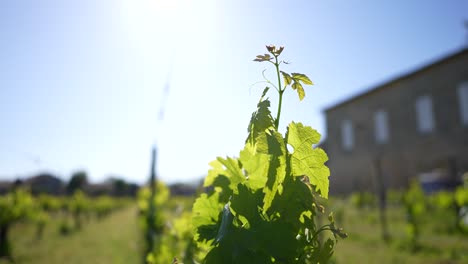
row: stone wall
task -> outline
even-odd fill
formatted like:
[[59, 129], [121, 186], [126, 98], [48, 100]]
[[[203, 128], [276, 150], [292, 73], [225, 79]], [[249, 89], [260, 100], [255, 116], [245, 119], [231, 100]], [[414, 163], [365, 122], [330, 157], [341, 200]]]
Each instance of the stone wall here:
[[[422, 172], [438, 168], [445, 168], [449, 171], [457, 170], [454, 177], [468, 170], [468, 126], [461, 123], [461, 119], [457, 94], [458, 84], [468, 80], [468, 49], [417, 71], [389, 82], [370, 91], [326, 110], [327, 134], [326, 145], [330, 160], [327, 164], [331, 168], [330, 187], [331, 193], [347, 193], [357, 190], [374, 190], [373, 164], [380, 161], [386, 186], [390, 188], [401, 188], [406, 186], [410, 178], [415, 176]], [[435, 129], [429, 133], [419, 133], [417, 126], [415, 104], [416, 98], [423, 95], [430, 95], [432, 100], [435, 124]], [[389, 130], [389, 142], [381, 144], [376, 143], [374, 132], [374, 113], [379, 110], [387, 111]], [[354, 131], [354, 147], [349, 151], [343, 150], [341, 135], [341, 122], [345, 119], [352, 120]]]

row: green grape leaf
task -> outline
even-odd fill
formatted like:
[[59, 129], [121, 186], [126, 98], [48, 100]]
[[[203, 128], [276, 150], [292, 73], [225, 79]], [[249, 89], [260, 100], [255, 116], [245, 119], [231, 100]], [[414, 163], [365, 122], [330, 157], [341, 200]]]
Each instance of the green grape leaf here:
[[291, 122], [288, 127], [286, 135], [287, 143], [293, 147], [294, 151], [291, 155], [290, 162], [292, 176], [302, 176], [304, 175], [308, 177], [310, 183], [316, 187], [316, 191], [320, 193], [322, 197], [327, 198], [328, 196], [329, 183], [328, 179], [330, 172], [328, 168], [324, 164], [328, 159], [328, 157], [322, 149], [318, 148], [313, 148], [313, 144], [317, 144], [320, 139], [320, 134], [315, 130], [308, 126], [305, 126], [301, 123]]
[[231, 210], [230, 212], [229, 204], [225, 204], [222, 211], [222, 217], [221, 222], [216, 238], [215, 242], [218, 243], [222, 241], [225, 237], [229, 235], [230, 230], [232, 226], [233, 216]]
[[206, 187], [213, 185], [213, 184], [215, 180], [219, 175], [223, 173], [223, 167], [221, 163], [217, 160], [213, 160], [215, 161], [212, 161], [208, 164], [212, 167], [211, 168], [208, 172], [208, 174], [205, 178], [203, 186]]
[[[226, 256], [223, 255], [219, 246], [217, 247], [215, 247], [210, 250], [205, 257], [202, 263], [205, 264], [214, 264], [223, 263], [225, 260], [226, 262]], [[231, 261], [230, 263], [232, 263]]]
[[238, 188], [239, 194], [232, 197], [230, 205], [236, 215], [240, 214], [246, 218], [251, 226], [255, 226], [257, 222], [261, 220], [259, 213], [259, 207], [262, 203], [263, 195], [261, 190], [255, 191], [255, 192], [251, 190], [243, 184], [239, 184]]
[[194, 239], [199, 242], [207, 244], [209, 242], [214, 240], [218, 234], [220, 217], [223, 208], [222, 204], [218, 202], [218, 198], [219, 194], [215, 193], [210, 196], [204, 193], [198, 198], [197, 198], [193, 206], [192, 213], [192, 224], [194, 231], [195, 235]]
[[286, 177], [283, 183], [283, 192], [279, 195], [276, 196], [274, 200], [270, 209], [271, 211], [278, 212], [283, 220], [292, 223], [297, 229], [301, 226], [304, 221], [301, 221], [301, 215], [307, 214], [313, 210], [314, 197], [309, 186], [304, 183], [299, 177]]
[[208, 173], [207, 177], [205, 178], [204, 185], [205, 187], [212, 186], [220, 186], [224, 191], [229, 192], [229, 190], [236, 192], [237, 190], [237, 184], [246, 180], [246, 179], [242, 171], [238, 160], [233, 158], [228, 157], [225, 159], [218, 157], [217, 160], [210, 162], [212, 169]]
[[255, 229], [261, 236], [258, 237], [259, 242], [264, 250], [270, 255], [275, 258], [277, 263], [295, 263], [294, 257], [295, 257], [298, 246], [298, 240], [296, 239], [297, 231], [291, 224], [286, 222], [280, 221], [272, 221], [270, 222], [262, 222], [262, 225]]
[[254, 190], [264, 188], [267, 181], [267, 176], [269, 161], [269, 156], [265, 154], [260, 153], [256, 153], [255, 147], [251, 144], [247, 143], [244, 148], [240, 153], [239, 160], [242, 164], [243, 169], [246, 171], [247, 180], [246, 184]]
[[232, 191], [229, 186], [230, 186], [231, 180], [227, 177], [222, 163], [217, 160], [215, 160], [209, 163], [212, 168], [208, 171], [208, 175], [205, 178], [204, 187], [214, 187], [208, 189], [208, 193], [217, 192], [219, 193], [219, 201], [224, 203], [228, 201], [230, 196], [232, 195]]
[[255, 59], [253, 61], [261, 62], [264, 61], [269, 61], [273, 58], [268, 54], [263, 54], [265, 55], [257, 55]]
[[[263, 252], [251, 252], [246, 250], [246, 251], [241, 253], [237, 255], [233, 262], [234, 263], [246, 263], [265, 264], [272, 264], [274, 263], [268, 255], [267, 255]], [[226, 263], [224, 259], [223, 259], [219, 262], [217, 262], [217, 264], [222, 263]]]
[[260, 98], [259, 102], [261, 102], [266, 95], [269, 90], [269, 87], [265, 87]]
[[219, 157], [217, 159], [225, 168], [223, 175], [224, 175], [228, 178], [230, 182], [229, 187], [234, 193], [237, 193], [237, 185], [242, 182], [243, 182], [247, 179], [246, 178], [242, 171], [238, 160], [233, 158], [227, 157], [227, 159], [223, 159]]
[[249, 123], [248, 130], [248, 136], [245, 142], [251, 142], [253, 145], [260, 132], [261, 133], [265, 131], [265, 130], [274, 126], [274, 120], [271, 114], [270, 108], [270, 102], [268, 99], [264, 99], [264, 97], [269, 88], [266, 87], [261, 98], [257, 106], [257, 110], [252, 113], [251, 119]]
[[305, 74], [297, 73], [291, 73], [292, 77], [295, 81], [299, 82], [299, 81], [306, 85], [313, 85], [313, 83]]
[[282, 136], [278, 131], [270, 130], [266, 132], [259, 135], [257, 139], [257, 152], [262, 154], [266, 154], [270, 156], [270, 157], [267, 175], [267, 182], [263, 192], [265, 193], [263, 210], [266, 211], [270, 207], [273, 200], [278, 190], [286, 175], [286, 147]]
[[334, 241], [333, 240], [329, 238], [325, 243], [325, 244], [318, 248], [314, 250], [311, 256], [313, 263], [328, 263], [330, 259], [333, 254]]
[[300, 101], [302, 101], [305, 96], [305, 92], [302, 85], [298, 81], [294, 80], [294, 81], [291, 87], [292, 87], [292, 89], [297, 91]]
[[302, 84], [309, 85], [313, 85], [313, 83], [305, 74], [297, 73], [291, 73], [293, 82], [292, 86], [291, 84], [292, 89], [297, 91], [300, 101], [302, 101], [305, 96], [305, 92], [303, 87]]
[[292, 79], [290, 75], [289, 74], [282, 71], [279, 71], [282, 73], [285, 85], [286, 86], [290, 85], [292, 83]]

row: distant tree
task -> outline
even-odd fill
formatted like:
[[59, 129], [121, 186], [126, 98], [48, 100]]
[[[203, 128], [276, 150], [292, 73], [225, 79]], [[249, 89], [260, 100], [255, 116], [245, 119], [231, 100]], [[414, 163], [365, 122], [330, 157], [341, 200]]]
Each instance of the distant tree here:
[[85, 185], [89, 184], [88, 183], [88, 177], [86, 172], [84, 171], [78, 171], [74, 173], [73, 173], [71, 178], [67, 186], [67, 191], [69, 194], [73, 194], [76, 190], [83, 190]]
[[122, 196], [127, 195], [128, 184], [123, 179], [115, 178], [113, 181], [113, 185], [114, 195], [118, 196]]
[[135, 197], [137, 194], [138, 189], [140, 188], [138, 184], [133, 183], [129, 183], [128, 185], [128, 189], [127, 192], [128, 196]]
[[120, 197], [123, 196], [136, 196], [137, 190], [138, 192], [139, 187], [138, 185], [134, 183], [128, 182], [122, 176], [118, 176], [112, 175], [114, 176], [109, 177], [108, 183], [110, 183], [112, 187], [112, 192], [110, 193], [111, 195]]
[[22, 186], [24, 182], [23, 180], [18, 178], [19, 179], [17, 179], [13, 182], [12, 189], [16, 189], [21, 186]]

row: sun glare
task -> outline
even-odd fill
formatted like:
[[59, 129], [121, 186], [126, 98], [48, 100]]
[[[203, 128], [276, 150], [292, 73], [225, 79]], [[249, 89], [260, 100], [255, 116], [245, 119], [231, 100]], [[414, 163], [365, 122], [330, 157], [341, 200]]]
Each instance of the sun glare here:
[[211, 16], [205, 12], [208, 10], [194, 1], [186, 0], [161, 1], [153, 0], [123, 0], [122, 11], [126, 21], [127, 31], [133, 43], [146, 54], [159, 50], [173, 50], [175, 45], [186, 41], [187, 37], [193, 34], [194, 29], [198, 30], [210, 24], [205, 21]]

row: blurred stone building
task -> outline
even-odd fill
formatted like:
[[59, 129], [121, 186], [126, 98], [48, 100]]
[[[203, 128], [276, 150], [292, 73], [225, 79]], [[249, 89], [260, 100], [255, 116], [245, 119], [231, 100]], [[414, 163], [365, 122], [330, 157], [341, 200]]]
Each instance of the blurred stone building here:
[[43, 193], [47, 194], [56, 195], [63, 194], [65, 186], [61, 179], [53, 175], [47, 173], [44, 173], [31, 177], [25, 180], [22, 184], [23, 187], [30, 189], [31, 193], [37, 195]]
[[405, 187], [413, 176], [423, 180], [444, 180], [452, 183], [458, 180], [461, 174], [468, 170], [468, 47], [457, 52], [433, 62], [419, 69], [377, 86], [347, 100], [325, 109], [327, 129], [327, 138], [324, 146], [330, 158], [327, 164], [331, 169], [330, 184], [332, 193], [348, 193], [354, 191], [374, 190], [378, 182], [390, 189]]

